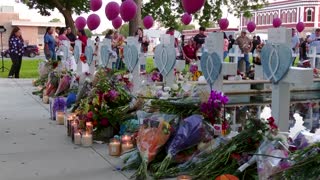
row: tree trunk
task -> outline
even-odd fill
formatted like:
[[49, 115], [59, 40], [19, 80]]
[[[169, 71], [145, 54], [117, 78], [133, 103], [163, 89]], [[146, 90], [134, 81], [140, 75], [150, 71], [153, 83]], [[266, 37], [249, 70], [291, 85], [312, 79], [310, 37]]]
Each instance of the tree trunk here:
[[74, 24], [74, 21], [72, 17], [72, 11], [70, 10], [62, 10], [59, 12], [61, 12], [65, 19], [65, 21], [66, 27], [70, 27], [71, 28], [73, 33], [76, 34], [76, 28]]
[[135, 33], [139, 27], [143, 27], [141, 26], [142, 24], [141, 10], [142, 4], [142, 0], [133, 0], [136, 2], [137, 8], [137, 12], [135, 18], [129, 22], [129, 36], [134, 36], [135, 34]]

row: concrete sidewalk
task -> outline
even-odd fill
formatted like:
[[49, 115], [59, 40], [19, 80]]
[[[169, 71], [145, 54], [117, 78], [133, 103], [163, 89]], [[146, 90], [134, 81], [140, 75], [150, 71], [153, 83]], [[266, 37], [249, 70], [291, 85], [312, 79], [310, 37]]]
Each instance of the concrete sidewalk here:
[[31, 94], [35, 88], [31, 86], [31, 79], [21, 79], [17, 80], [13, 79], [0, 79], [0, 180], [101, 180], [127, 180], [129, 176], [115, 170], [115, 164], [119, 162], [119, 159], [111, 159], [107, 155], [107, 150], [106, 145], [95, 145], [94, 148], [83, 148], [72, 144], [71, 140], [66, 135], [66, 130], [64, 126], [55, 125], [57, 124], [49, 119], [49, 106], [42, 103], [39, 98]]

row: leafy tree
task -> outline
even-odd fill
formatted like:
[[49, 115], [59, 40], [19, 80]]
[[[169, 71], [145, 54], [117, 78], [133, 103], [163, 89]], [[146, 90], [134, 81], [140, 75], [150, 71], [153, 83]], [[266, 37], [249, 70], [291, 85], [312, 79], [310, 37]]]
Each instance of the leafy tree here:
[[129, 35], [129, 24], [123, 24], [121, 27], [119, 33], [120, 31], [120, 34], [126, 37], [130, 36]]
[[72, 14], [74, 13], [78, 14], [78, 15], [84, 12], [89, 12], [90, 8], [88, 0], [22, 0], [21, 2], [25, 3], [28, 7], [34, 9], [38, 9], [40, 14], [46, 16], [50, 16], [52, 11], [56, 8], [58, 9], [60, 13], [64, 16], [66, 26], [71, 27], [75, 33], [74, 19], [73, 21]]
[[53, 18], [53, 19], [48, 22], [60, 22], [62, 21], [58, 18]]
[[93, 34], [91, 31], [92, 30], [86, 29], [84, 29], [85, 32], [88, 38], [91, 38]]
[[[222, 11], [221, 7], [224, 5], [228, 7], [228, 13], [233, 14], [238, 17], [243, 13], [246, 18], [251, 16], [250, 10], [256, 10], [263, 7], [269, 0], [206, 0], [204, 7], [201, 11], [197, 12], [193, 17], [198, 20], [201, 26], [210, 27], [213, 21], [217, 22], [222, 16]], [[174, 27], [178, 30], [181, 15], [184, 13], [181, 2], [181, 0], [152, 0], [143, 4], [142, 9], [142, 16], [148, 15], [152, 15], [156, 19], [161, 22], [167, 27]]]
[[191, 30], [195, 29], [195, 25], [192, 24], [188, 25], [183, 25], [182, 23], [178, 23], [178, 26], [176, 30], [180, 32], [182, 32], [184, 30]]

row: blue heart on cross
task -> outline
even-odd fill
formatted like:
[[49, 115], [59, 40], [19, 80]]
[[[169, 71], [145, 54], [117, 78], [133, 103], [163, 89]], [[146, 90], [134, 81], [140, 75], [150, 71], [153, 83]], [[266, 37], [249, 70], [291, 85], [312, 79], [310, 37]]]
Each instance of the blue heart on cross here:
[[267, 79], [272, 81], [273, 83], [277, 83], [282, 79], [285, 77], [291, 66], [292, 62], [292, 51], [290, 47], [288, 45], [284, 44], [277, 44], [275, 45], [271, 44], [267, 44], [262, 48], [261, 55], [261, 61], [263, 68], [263, 70], [265, 74]]
[[85, 54], [88, 65], [92, 65], [91, 64], [93, 61], [93, 52], [94, 54], [93, 49], [91, 46], [86, 46], [85, 49]]
[[176, 51], [174, 47], [170, 45], [166, 45], [160, 44], [162, 45], [158, 45], [155, 50], [155, 59], [154, 61], [156, 66], [159, 70], [160, 73], [164, 76], [166, 76], [171, 72], [175, 65], [176, 61]]
[[201, 57], [201, 66], [202, 72], [207, 81], [210, 86], [211, 90], [214, 83], [218, 78], [221, 72], [222, 67], [222, 63], [221, 59], [217, 53], [215, 52], [214, 52], [210, 54], [208, 52], [204, 52]]
[[104, 46], [101, 46], [100, 57], [101, 55], [102, 66], [105, 67], [108, 65], [110, 56], [109, 49], [110, 48], [106, 45], [102, 45]]
[[124, 47], [124, 63], [125, 63], [127, 67], [130, 72], [133, 72], [134, 69], [138, 63], [138, 51], [136, 47], [137, 46], [131, 45], [127, 45], [125, 46]]

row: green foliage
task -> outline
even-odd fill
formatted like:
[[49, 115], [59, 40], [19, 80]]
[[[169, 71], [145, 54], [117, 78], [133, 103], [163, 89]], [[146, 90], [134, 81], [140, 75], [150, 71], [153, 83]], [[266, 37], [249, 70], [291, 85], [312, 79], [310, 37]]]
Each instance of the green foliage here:
[[129, 24], [123, 24], [120, 29], [120, 34], [126, 37], [130, 36], [129, 35]]
[[29, 8], [34, 9], [38, 9], [40, 14], [43, 15], [47, 16], [51, 15], [51, 12], [49, 11], [53, 11], [56, 7], [60, 12], [65, 11], [71, 11], [79, 15], [80, 14], [84, 12], [89, 12], [90, 9], [89, 2], [88, 0], [41, 0], [22, 0], [22, 3], [25, 3]]
[[[225, 6], [228, 7], [228, 12], [238, 17], [239, 17], [242, 12], [247, 18], [251, 16], [250, 10], [254, 10], [262, 8], [267, 2], [267, 0], [207, 0], [202, 10], [194, 15], [194, 19], [199, 20], [199, 25], [207, 27], [211, 27], [213, 21], [216, 22], [222, 17], [222, 11], [221, 7]], [[180, 18], [183, 13], [182, 5], [180, 0], [155, 0], [147, 2], [143, 5], [142, 10], [142, 16], [148, 15], [152, 15], [155, 19], [163, 23], [167, 27], [174, 27], [177, 29], [179, 26]]]
[[191, 30], [195, 29], [195, 25], [192, 24], [188, 25], [184, 25], [181, 23], [179, 23], [177, 29], [176, 30], [180, 32], [182, 32], [184, 30]]
[[53, 19], [48, 22], [60, 22], [62, 21], [58, 18], [53, 18]]
[[89, 29], [85, 29], [85, 32], [88, 38], [91, 38], [93, 34]]

